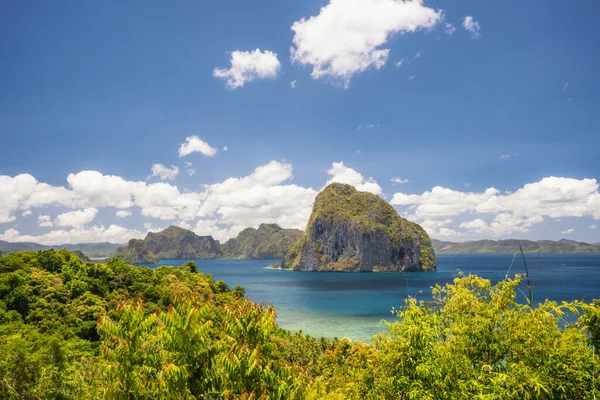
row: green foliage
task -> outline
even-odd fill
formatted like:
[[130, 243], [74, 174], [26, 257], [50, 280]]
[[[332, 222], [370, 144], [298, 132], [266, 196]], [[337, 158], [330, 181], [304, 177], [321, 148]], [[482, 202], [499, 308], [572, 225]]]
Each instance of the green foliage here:
[[[226, 283], [197, 271], [192, 262], [180, 267], [147, 268], [131, 266], [116, 258], [98, 264], [82, 261], [74, 252], [45, 250], [38, 252], [16, 252], [0, 256], [0, 399], [131, 399], [135, 398], [188, 399], [528, 399], [591, 399], [600, 396], [600, 363], [595, 353], [600, 340], [600, 300], [590, 304], [545, 302], [534, 307], [517, 301], [520, 277], [493, 285], [487, 280], [474, 276], [458, 277], [452, 284], [432, 288], [434, 301], [425, 303], [412, 298], [397, 313], [399, 320], [387, 324], [387, 331], [375, 337], [372, 344], [310, 337], [300, 332], [292, 333], [277, 327], [275, 308], [246, 300], [242, 286], [231, 291]], [[581, 313], [580, 319], [570, 325], [564, 321], [565, 315]]]
[[229, 240], [222, 246], [223, 257], [228, 258], [255, 259], [281, 259], [290, 247], [302, 236], [303, 232], [297, 229], [284, 229], [275, 224], [261, 224], [258, 229], [250, 228], [245, 229], [239, 233], [237, 237]]
[[[374, 345], [340, 343], [341, 348], [327, 353], [324, 358], [327, 369], [315, 382], [311, 390], [311, 398], [358, 399], [574, 399], [594, 398], [600, 394], [600, 365], [592, 347], [587, 344], [589, 332], [583, 324], [565, 325], [562, 319], [566, 313], [576, 313], [583, 305], [577, 302], [559, 304], [547, 301], [534, 308], [516, 302], [516, 291], [521, 277], [491, 285], [490, 281], [474, 276], [455, 279], [453, 284], [433, 288], [434, 303], [419, 302], [412, 297], [398, 313], [399, 321], [387, 323], [388, 331], [377, 336]], [[597, 304], [585, 307], [598, 314]]]
[[[190, 262], [181, 267], [162, 267], [154, 269], [132, 266], [114, 257], [105, 263], [84, 263], [74, 252], [45, 250], [38, 252], [14, 252], [0, 257], [0, 398], [18, 399], [149, 398], [266, 398], [276, 399], [303, 398], [309, 379], [302, 364], [290, 360], [289, 349], [279, 346], [291, 335], [275, 326], [275, 309], [256, 304], [244, 298], [244, 288], [238, 285], [232, 292], [226, 283], [199, 272], [195, 263]], [[305, 363], [315, 364], [323, 350], [303, 359]]]

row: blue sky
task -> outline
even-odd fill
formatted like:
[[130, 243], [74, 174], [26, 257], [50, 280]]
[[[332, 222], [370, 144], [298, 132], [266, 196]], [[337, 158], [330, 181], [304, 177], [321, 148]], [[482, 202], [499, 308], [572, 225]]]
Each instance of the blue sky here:
[[[175, 223], [224, 240], [244, 227], [270, 221], [295, 228], [304, 225], [316, 192], [332, 179], [373, 191], [391, 202], [401, 214], [424, 225], [433, 237], [453, 240], [512, 237], [600, 241], [600, 198], [600, 133], [598, 128], [600, 51], [600, 28], [595, 21], [600, 5], [593, 2], [503, 2], [502, 7], [481, 1], [434, 1], [395, 3], [391, 0], [304, 1], [136, 2], [12, 2], [0, 3], [0, 135], [3, 146], [0, 168], [0, 240], [30, 240], [53, 244], [78, 241], [120, 241]], [[193, 136], [216, 151], [213, 155], [195, 151], [180, 158], [180, 146]], [[178, 174], [151, 176], [154, 164], [178, 167]], [[228, 86], [227, 77], [237, 73], [241, 78]], [[116, 211], [126, 211], [132, 215], [117, 217]]]

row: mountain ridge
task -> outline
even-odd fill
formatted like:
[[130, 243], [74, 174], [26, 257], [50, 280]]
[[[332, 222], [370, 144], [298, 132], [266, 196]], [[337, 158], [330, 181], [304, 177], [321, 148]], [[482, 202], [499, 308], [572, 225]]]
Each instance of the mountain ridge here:
[[542, 240], [534, 241], [522, 239], [480, 240], [461, 242], [442, 241], [437, 239], [432, 239], [432, 244], [436, 253], [511, 253], [518, 251], [520, 245], [525, 253], [535, 253], [539, 252], [544, 253], [574, 254], [583, 253], [600, 253], [600, 245], [583, 242], [579, 242], [563, 238], [557, 241], [547, 240]]

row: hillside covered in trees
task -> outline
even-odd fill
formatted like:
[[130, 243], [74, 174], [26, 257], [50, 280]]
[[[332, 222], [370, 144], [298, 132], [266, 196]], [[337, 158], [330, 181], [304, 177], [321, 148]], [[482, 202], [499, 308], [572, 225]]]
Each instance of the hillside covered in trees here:
[[525, 253], [565, 253], [569, 254], [574, 253], [600, 253], [600, 245], [564, 239], [558, 241], [546, 240], [533, 241], [527, 240], [506, 239], [502, 240], [483, 240], [460, 242], [450, 242], [433, 239], [432, 243], [436, 253], [513, 253], [519, 251], [520, 246]]
[[[114, 257], [105, 263], [83, 262], [77, 255], [66, 250], [0, 254], [0, 399], [151, 399], [423, 399], [476, 398], [499, 399], [593, 399], [600, 395], [600, 362], [594, 352], [600, 345], [600, 301], [595, 304], [546, 302], [534, 305], [517, 301], [517, 293], [524, 288], [518, 275], [492, 286], [489, 281], [472, 275], [461, 277], [445, 287], [432, 287], [434, 302], [425, 304], [409, 297], [404, 308], [394, 311], [400, 319], [386, 324], [384, 331], [369, 343], [340, 339], [317, 339], [303, 334], [287, 332], [276, 325], [276, 311], [268, 305], [259, 305], [245, 298], [243, 287], [229, 288], [226, 284], [200, 272], [192, 261], [180, 267], [149, 268], [132, 266]], [[576, 323], [565, 324], [564, 313], [580, 313]]]

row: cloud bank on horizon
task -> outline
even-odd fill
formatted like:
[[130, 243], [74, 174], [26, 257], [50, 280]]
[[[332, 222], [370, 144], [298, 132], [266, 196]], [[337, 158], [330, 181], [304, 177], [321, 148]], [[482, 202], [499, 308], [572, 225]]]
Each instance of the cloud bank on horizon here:
[[[234, 236], [246, 227], [256, 227], [262, 223], [276, 223], [284, 227], [304, 229], [309, 217], [317, 190], [293, 184], [293, 166], [288, 162], [270, 161], [243, 177], [232, 177], [218, 183], [204, 185], [200, 191], [187, 190], [166, 182], [132, 181], [120, 176], [106, 175], [96, 171], [82, 171], [67, 175], [67, 186], [55, 186], [38, 181], [33, 175], [0, 176], [0, 224], [16, 224], [0, 233], [0, 240], [37, 242], [43, 244], [58, 244], [84, 242], [110, 242], [123, 243], [132, 238], [141, 238], [149, 232], [174, 224], [190, 229], [200, 235], [210, 235], [222, 241]], [[405, 218], [419, 223], [435, 238], [456, 238], [483, 235], [501, 237], [515, 233], [524, 233], [547, 219], [566, 217], [589, 217], [600, 221], [600, 186], [596, 179], [579, 179], [559, 177], [547, 177], [510, 192], [503, 192], [491, 187], [482, 192], [464, 192], [438, 186], [420, 194], [394, 193], [390, 201]], [[382, 188], [373, 177], [366, 177], [341, 161], [331, 163], [325, 185], [335, 182], [344, 183], [386, 198]], [[198, 137], [193, 135], [180, 146], [179, 156], [197, 151], [209, 157], [217, 151]], [[22, 233], [17, 228], [19, 220], [37, 217], [37, 228], [51, 229], [43, 233]], [[176, 179], [178, 167], [166, 168], [154, 164], [151, 171], [161, 179]], [[107, 209], [122, 221], [107, 226], [98, 220], [99, 209]], [[132, 226], [123, 226], [135, 212], [144, 219], [144, 229]], [[408, 183], [408, 179], [392, 177], [392, 183]], [[52, 217], [48, 213], [55, 209], [68, 210]], [[574, 228], [561, 231], [565, 235], [573, 233]]]

